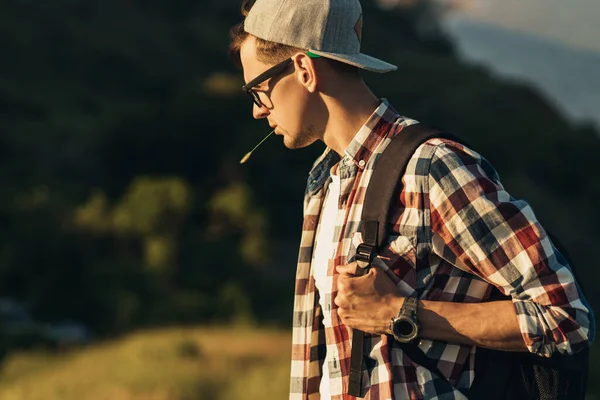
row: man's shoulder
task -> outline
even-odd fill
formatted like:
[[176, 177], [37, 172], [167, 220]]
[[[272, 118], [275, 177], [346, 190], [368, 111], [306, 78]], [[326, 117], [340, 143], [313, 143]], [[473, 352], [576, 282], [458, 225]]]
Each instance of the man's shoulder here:
[[[459, 136], [454, 134], [447, 136], [445, 132], [440, 130], [433, 130], [439, 132], [441, 136], [434, 136], [426, 140], [417, 146], [408, 160], [403, 176], [404, 180], [427, 178], [432, 174], [439, 176], [447, 175], [452, 172], [458, 173], [462, 170], [469, 171], [484, 175], [495, 181], [499, 181], [499, 177], [494, 167], [485, 157]], [[385, 152], [391, 142], [397, 135], [401, 135], [404, 130], [420, 122], [403, 117], [398, 117], [409, 122], [401, 129], [393, 133], [385, 147], [381, 149], [381, 155]], [[404, 134], [411, 134], [405, 130]], [[373, 167], [377, 168], [377, 161]]]

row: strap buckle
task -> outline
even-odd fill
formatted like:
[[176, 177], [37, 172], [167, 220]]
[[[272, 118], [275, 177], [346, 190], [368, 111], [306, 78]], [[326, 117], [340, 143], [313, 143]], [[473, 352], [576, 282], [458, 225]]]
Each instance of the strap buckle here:
[[361, 268], [366, 268], [370, 265], [374, 258], [376, 254], [376, 246], [369, 245], [365, 243], [363, 243], [358, 246], [356, 254], [356, 258], [359, 263], [358, 263]]
[[374, 258], [376, 253], [376, 249], [375, 246], [369, 245], [365, 243], [363, 243], [358, 246], [356, 254], [356, 259], [364, 262], [371, 263]]

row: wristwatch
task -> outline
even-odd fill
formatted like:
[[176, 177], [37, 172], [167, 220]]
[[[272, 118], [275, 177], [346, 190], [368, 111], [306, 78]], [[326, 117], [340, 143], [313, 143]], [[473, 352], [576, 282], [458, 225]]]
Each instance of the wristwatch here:
[[417, 306], [418, 302], [417, 297], [406, 297], [397, 317], [391, 319], [390, 329], [394, 337], [398, 342], [405, 343], [411, 342], [418, 337], [420, 328], [417, 317]]

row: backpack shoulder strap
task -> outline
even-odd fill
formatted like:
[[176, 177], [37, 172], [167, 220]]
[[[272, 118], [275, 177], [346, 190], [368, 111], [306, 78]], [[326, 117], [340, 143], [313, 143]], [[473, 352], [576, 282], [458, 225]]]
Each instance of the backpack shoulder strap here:
[[[365, 196], [361, 218], [361, 231], [364, 242], [357, 248], [357, 260], [366, 266], [357, 269], [357, 276], [365, 274], [369, 268], [372, 260], [384, 243], [387, 233], [389, 212], [394, 194], [402, 191], [402, 179], [409, 161], [419, 146], [432, 138], [444, 138], [459, 141], [457, 137], [423, 124], [415, 124], [405, 128], [393, 138], [376, 162]], [[363, 356], [364, 332], [357, 330], [353, 330], [349, 383], [349, 394], [356, 397], [362, 397]], [[409, 344], [402, 347], [410, 357], [422, 365], [441, 376], [436, 366], [418, 347]]]
[[389, 213], [394, 193], [402, 191], [402, 179], [409, 161], [419, 146], [432, 138], [447, 138], [461, 143], [465, 143], [455, 136], [429, 126], [420, 123], [406, 127], [393, 138], [376, 162], [365, 196], [361, 220], [362, 224], [362, 234], [364, 243], [374, 247], [380, 249], [386, 237]]

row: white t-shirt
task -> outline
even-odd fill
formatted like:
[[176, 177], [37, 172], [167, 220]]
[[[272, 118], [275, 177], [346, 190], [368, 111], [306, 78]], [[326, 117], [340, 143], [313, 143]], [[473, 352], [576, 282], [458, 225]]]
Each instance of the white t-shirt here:
[[[319, 301], [323, 314], [323, 321], [325, 328], [331, 327], [331, 309], [328, 303], [329, 298], [324, 295], [331, 292], [332, 282], [332, 277], [328, 275], [328, 271], [329, 261], [335, 257], [337, 239], [334, 240], [336, 221], [338, 214], [338, 205], [340, 194], [340, 176], [331, 174], [332, 180], [328, 187], [315, 240], [315, 247], [313, 257], [312, 270], [315, 281], [316, 288], [319, 293]], [[334, 355], [331, 353], [334, 351], [327, 346], [326, 356], [323, 366], [323, 374], [321, 379], [320, 388], [321, 400], [331, 400], [330, 389], [331, 381], [330, 376], [329, 363]]]

